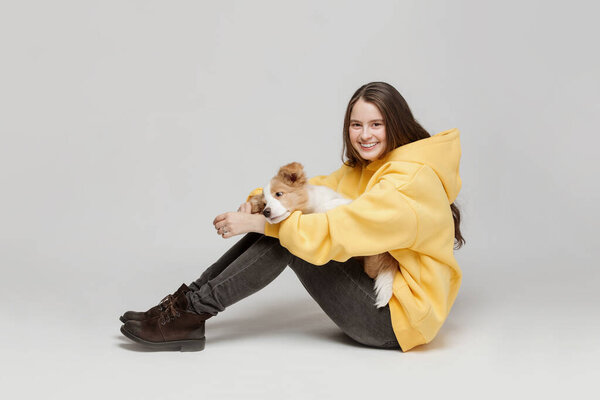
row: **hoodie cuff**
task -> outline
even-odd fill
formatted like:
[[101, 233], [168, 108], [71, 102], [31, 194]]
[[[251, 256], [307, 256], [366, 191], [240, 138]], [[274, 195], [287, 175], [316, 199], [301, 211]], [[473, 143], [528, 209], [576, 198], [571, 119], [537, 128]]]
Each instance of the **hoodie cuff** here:
[[275, 224], [271, 224], [267, 222], [265, 222], [264, 231], [264, 235], [277, 238], [279, 237], [279, 233], [280, 223]]

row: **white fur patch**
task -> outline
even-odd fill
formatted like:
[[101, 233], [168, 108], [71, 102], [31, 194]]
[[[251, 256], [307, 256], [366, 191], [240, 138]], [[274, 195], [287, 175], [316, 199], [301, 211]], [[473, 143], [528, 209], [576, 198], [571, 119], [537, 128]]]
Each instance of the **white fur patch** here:
[[323, 213], [340, 205], [352, 203], [352, 200], [344, 197], [339, 193], [328, 187], [319, 185], [312, 185], [308, 184], [307, 189], [309, 193], [309, 203], [307, 207], [306, 213]]
[[375, 304], [377, 308], [384, 307], [387, 305], [391, 298], [393, 293], [392, 288], [395, 271], [390, 269], [385, 269], [380, 271], [375, 280], [376, 303]]

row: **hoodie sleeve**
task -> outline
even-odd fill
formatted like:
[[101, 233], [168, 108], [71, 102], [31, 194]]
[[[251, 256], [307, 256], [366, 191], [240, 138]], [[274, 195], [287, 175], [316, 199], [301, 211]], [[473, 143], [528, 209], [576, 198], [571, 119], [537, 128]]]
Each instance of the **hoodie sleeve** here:
[[374, 255], [395, 249], [408, 248], [415, 242], [417, 231], [417, 218], [409, 199], [396, 184], [394, 179], [388, 176], [381, 179], [369, 190], [348, 204], [339, 206], [324, 213], [304, 214], [298, 211], [291, 214], [287, 219], [276, 224], [265, 223], [265, 235], [279, 238], [281, 244], [293, 254], [315, 265], [322, 265], [332, 260], [343, 262], [354, 256]]
[[[308, 179], [309, 184], [325, 186], [337, 191], [337, 187], [341, 179], [344, 174], [344, 165], [342, 167], [328, 175], [319, 175]], [[262, 193], [262, 187], [258, 187], [250, 192], [246, 200], [247, 202], [253, 196]]]

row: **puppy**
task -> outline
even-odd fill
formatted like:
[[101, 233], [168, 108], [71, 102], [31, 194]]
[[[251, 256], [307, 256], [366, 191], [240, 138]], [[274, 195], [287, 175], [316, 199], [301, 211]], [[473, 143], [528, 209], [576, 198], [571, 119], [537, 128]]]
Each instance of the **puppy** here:
[[[269, 223], [273, 224], [283, 221], [293, 212], [298, 210], [304, 213], [312, 213], [325, 212], [340, 205], [351, 203], [353, 201], [344, 197], [339, 193], [325, 186], [308, 184], [302, 165], [296, 161], [280, 168], [278, 174], [270, 180], [268, 184], [263, 188], [263, 194], [252, 196], [249, 200], [253, 213], [262, 213]], [[376, 301], [375, 305], [378, 309], [387, 305], [392, 295], [392, 287], [394, 275], [399, 268], [399, 264], [388, 252], [377, 255], [354, 257], [363, 263], [365, 273], [371, 278], [375, 280], [374, 286], [376, 294]]]

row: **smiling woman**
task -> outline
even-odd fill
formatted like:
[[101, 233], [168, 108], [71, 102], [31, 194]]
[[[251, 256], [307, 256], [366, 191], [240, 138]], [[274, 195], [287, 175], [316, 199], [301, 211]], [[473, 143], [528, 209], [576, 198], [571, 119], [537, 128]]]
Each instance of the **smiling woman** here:
[[[127, 312], [121, 317], [123, 334], [142, 345], [169, 350], [200, 350], [204, 348], [204, 322], [238, 301], [264, 288], [289, 266], [310, 295], [342, 331], [357, 342], [373, 347], [407, 350], [432, 340], [444, 322], [457, 295], [462, 275], [453, 253], [453, 244], [460, 246], [464, 243], [460, 230], [460, 213], [453, 203], [462, 187], [458, 172], [461, 152], [458, 129], [451, 129], [432, 136], [415, 120], [405, 100], [393, 86], [383, 82], [372, 82], [359, 88], [350, 99], [344, 116], [342, 166], [329, 175], [321, 175], [308, 179], [309, 184], [335, 191], [352, 201], [333, 208], [308, 214], [296, 211], [286, 214], [284, 184], [275, 182], [252, 192], [236, 212], [228, 212], [218, 215], [213, 222], [216, 232], [224, 238], [247, 234], [188, 286], [184, 284], [174, 293], [146, 312]], [[397, 262], [391, 275], [392, 293], [388, 303], [377, 302], [373, 279], [364, 270], [361, 257], [388, 252]], [[263, 200], [278, 199], [284, 219], [267, 207], [264, 214], [252, 214], [253, 205], [248, 201], [261, 192]], [[304, 178], [294, 172], [294, 165], [288, 165], [292, 183]]]
[[353, 147], [363, 159], [371, 161], [378, 159], [385, 151], [387, 147], [386, 134], [386, 130], [383, 117], [377, 106], [372, 103], [359, 99], [352, 109], [350, 120], [349, 138]]

